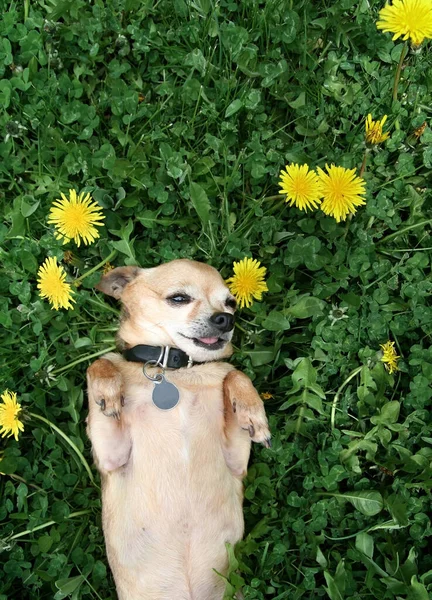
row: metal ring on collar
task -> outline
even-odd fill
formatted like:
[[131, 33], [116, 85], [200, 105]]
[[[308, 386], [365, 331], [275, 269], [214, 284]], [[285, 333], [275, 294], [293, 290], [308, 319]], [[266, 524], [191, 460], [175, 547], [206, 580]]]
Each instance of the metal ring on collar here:
[[[156, 384], [160, 384], [164, 379], [164, 376], [165, 370], [159, 363], [159, 361], [155, 360], [148, 360], [143, 366], [143, 373], [145, 377]], [[162, 373], [157, 373], [153, 376], [147, 373], [145, 368], [149, 366], [150, 365], [154, 366], [158, 366], [162, 369]]]

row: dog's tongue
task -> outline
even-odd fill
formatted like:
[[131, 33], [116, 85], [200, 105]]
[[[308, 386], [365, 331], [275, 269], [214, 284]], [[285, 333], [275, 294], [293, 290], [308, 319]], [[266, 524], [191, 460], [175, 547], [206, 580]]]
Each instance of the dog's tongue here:
[[219, 338], [215, 337], [209, 337], [207, 338], [198, 338], [200, 342], [204, 343], [205, 344], [211, 345], [217, 342]]

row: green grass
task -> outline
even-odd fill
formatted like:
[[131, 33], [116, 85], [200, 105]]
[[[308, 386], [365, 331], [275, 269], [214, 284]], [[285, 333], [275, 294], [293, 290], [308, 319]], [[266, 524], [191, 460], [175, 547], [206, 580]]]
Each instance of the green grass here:
[[[246, 599], [327, 598], [334, 600], [364, 598], [426, 600], [432, 592], [432, 559], [426, 547], [430, 538], [432, 351], [430, 170], [432, 166], [432, 132], [428, 125], [419, 139], [414, 133], [431, 115], [432, 64], [430, 44], [406, 56], [395, 102], [391, 87], [404, 44], [377, 30], [375, 25], [382, 2], [257, 1], [167, 0], [29, 0], [7, 3], [0, 27], [0, 200], [5, 218], [0, 227], [0, 323], [2, 327], [0, 387], [16, 391], [29, 416], [19, 442], [3, 439], [0, 482], [1, 562], [0, 599], [116, 598], [104, 551], [100, 519], [100, 493], [85, 431], [85, 370], [89, 363], [114, 345], [119, 306], [93, 290], [101, 271], [82, 278], [74, 311], [54, 311], [37, 294], [35, 273], [48, 255], [62, 260], [65, 249], [73, 251], [73, 262], [64, 266], [73, 282], [116, 251], [112, 263], [150, 266], [182, 256], [211, 263], [229, 278], [233, 261], [251, 255], [268, 268], [268, 292], [261, 301], [238, 315], [233, 363], [247, 373], [260, 391], [272, 394], [266, 405], [273, 433], [273, 450], [255, 447], [245, 487], [246, 536], [232, 555], [228, 598], [241, 586]], [[366, 170], [367, 202], [350, 221], [339, 224], [319, 211], [307, 214], [286, 206], [278, 195], [279, 170], [291, 161], [323, 167], [327, 162], [359, 170], [365, 153], [364, 120], [369, 112], [376, 118], [388, 113], [389, 140], [369, 154]], [[88, 247], [61, 246], [46, 219], [52, 201], [71, 188], [89, 191], [107, 215], [100, 240]], [[388, 340], [396, 341], [400, 371], [390, 376], [380, 360], [380, 345]], [[335, 307], [344, 309], [348, 319], [333, 320]]]

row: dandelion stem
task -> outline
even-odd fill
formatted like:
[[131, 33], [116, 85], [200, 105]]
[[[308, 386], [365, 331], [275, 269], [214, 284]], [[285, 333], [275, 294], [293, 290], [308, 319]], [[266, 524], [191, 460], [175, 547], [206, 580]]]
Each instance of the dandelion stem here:
[[94, 267], [82, 275], [74, 281], [73, 285], [76, 286], [85, 278], [97, 271], [116, 256], [118, 251], [114, 250], [108, 255], [108, 256]]
[[66, 370], [67, 370], [76, 365], [101, 355], [112, 351], [116, 349], [116, 346], [109, 346], [109, 347], [89, 355], [86, 355], [62, 367], [51, 372], [52, 375], [56, 375]]
[[94, 480], [93, 475], [87, 461], [79, 449], [73, 441], [60, 429], [50, 421], [44, 417], [40, 415], [30, 412], [30, 416], [34, 418], [42, 421], [47, 424], [67, 442], [70, 447], [74, 450], [82, 464], [89, 476], [91, 483], [96, 487], [98, 487]]
[[24, 22], [28, 19], [29, 13], [30, 4], [30, 0], [24, 0]]
[[413, 225], [408, 226], [399, 230], [399, 231], [393, 233], [383, 238], [376, 243], [378, 245], [395, 238], [401, 235], [410, 230], [418, 228], [432, 223], [432, 219], [424, 221], [422, 221]]
[[395, 75], [393, 86], [393, 92], [392, 97], [393, 101], [397, 101], [398, 86], [400, 78], [403, 62], [406, 55], [407, 46], [407, 42], [405, 42], [401, 52], [399, 61]]
[[6, 475], [15, 480], [23, 483], [28, 486], [33, 488], [42, 493], [47, 494], [47, 491], [40, 487], [35, 484], [29, 482], [22, 477], [14, 473], [10, 473]]
[[[8, 538], [7, 537], [7, 542], [22, 537], [31, 533], [42, 529], [50, 526], [56, 524], [56, 521], [52, 520], [35, 527], [16, 534]], [[84, 510], [71, 513], [65, 518], [69, 519], [92, 513], [91, 510]]]
[[338, 389], [332, 404], [331, 415], [331, 429], [333, 430], [335, 427], [335, 416], [336, 410], [340, 395], [347, 384], [363, 369], [363, 365], [356, 368], [351, 373], [345, 380]]
[[402, 253], [409, 252], [418, 252], [416, 251], [422, 252], [432, 250], [432, 247], [423, 247], [419, 248], [406, 248], [402, 249], [396, 248], [389, 249], [388, 252], [382, 252], [385, 254], [390, 254], [396, 252], [404, 252]]
[[366, 169], [367, 159], [369, 153], [368, 149], [366, 149], [364, 155], [362, 163], [359, 174], [359, 177], [362, 177]]
[[261, 202], [267, 201], [271, 201], [281, 199], [281, 194], [279, 194], [277, 195], [265, 197], [261, 199]]

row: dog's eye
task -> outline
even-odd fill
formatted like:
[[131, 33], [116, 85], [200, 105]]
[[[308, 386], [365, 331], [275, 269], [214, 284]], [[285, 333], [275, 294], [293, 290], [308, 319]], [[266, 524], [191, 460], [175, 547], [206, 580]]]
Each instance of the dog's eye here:
[[186, 294], [177, 293], [167, 298], [168, 302], [174, 305], [178, 305], [187, 304], [191, 302], [192, 298]]
[[235, 310], [237, 306], [237, 303], [235, 299], [233, 298], [228, 298], [225, 303], [226, 305], [227, 306]]

